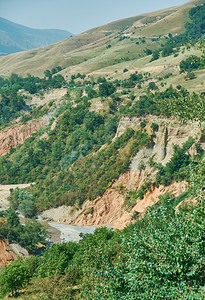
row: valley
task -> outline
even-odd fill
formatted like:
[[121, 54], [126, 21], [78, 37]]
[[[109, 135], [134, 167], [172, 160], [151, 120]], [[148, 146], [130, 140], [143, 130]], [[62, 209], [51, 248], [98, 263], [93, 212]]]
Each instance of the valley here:
[[[194, 0], [183, 5], [121, 20], [93, 29], [50, 46], [16, 53], [0, 58], [0, 233], [1, 247], [8, 255], [8, 264], [0, 273], [0, 297], [11, 295], [23, 299], [125, 299], [204, 299], [204, 222], [205, 162], [204, 158], [205, 142], [205, 108], [204, 1]], [[8, 248], [14, 242], [27, 250], [31, 257], [21, 260]], [[6, 278], [14, 271], [19, 274], [20, 282], [13, 291]]]

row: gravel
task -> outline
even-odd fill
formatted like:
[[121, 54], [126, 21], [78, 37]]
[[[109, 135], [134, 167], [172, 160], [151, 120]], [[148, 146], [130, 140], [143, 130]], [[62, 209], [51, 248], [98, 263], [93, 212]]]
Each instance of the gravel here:
[[81, 233], [85, 234], [89, 233], [93, 233], [97, 227], [95, 226], [75, 226], [64, 224], [57, 223], [53, 222], [48, 222], [48, 225], [60, 231], [60, 238], [61, 242], [78, 241], [82, 238], [78, 235]]

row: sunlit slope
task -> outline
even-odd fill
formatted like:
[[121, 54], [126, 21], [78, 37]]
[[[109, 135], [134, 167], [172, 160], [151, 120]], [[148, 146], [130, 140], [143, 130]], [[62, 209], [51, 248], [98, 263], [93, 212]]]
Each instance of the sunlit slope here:
[[[196, 4], [204, 2], [205, 1], [192, 1], [180, 6], [166, 9], [121, 20], [99, 27], [90, 30], [77, 36], [70, 38], [58, 43], [45, 47], [33, 50], [18, 53], [7, 56], [0, 59], [0, 75], [8, 75], [13, 72], [24, 75], [30, 73], [33, 75], [43, 76], [46, 69], [51, 69], [59, 64], [63, 69], [62, 73], [67, 76], [71, 73], [80, 72], [85, 73], [100, 72], [100, 70], [110, 66], [115, 70], [119, 64], [137, 60], [144, 56], [144, 51], [146, 48], [155, 49], [159, 47], [161, 42], [156, 42], [152, 40], [153, 36], [167, 35], [169, 33], [178, 34], [184, 31], [184, 25], [188, 19], [188, 10]], [[142, 43], [137, 41], [144, 36], [146, 41]]]

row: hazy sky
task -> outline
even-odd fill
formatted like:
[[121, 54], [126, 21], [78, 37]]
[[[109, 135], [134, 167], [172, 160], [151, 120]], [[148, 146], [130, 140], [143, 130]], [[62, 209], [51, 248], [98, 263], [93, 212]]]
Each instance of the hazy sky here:
[[161, 9], [180, 5], [189, 1], [187, 0], [0, 0], [0, 16], [16, 23], [33, 28], [46, 29], [62, 29], [67, 30], [74, 34], [78, 34], [87, 30], [113, 21], [132, 16]]

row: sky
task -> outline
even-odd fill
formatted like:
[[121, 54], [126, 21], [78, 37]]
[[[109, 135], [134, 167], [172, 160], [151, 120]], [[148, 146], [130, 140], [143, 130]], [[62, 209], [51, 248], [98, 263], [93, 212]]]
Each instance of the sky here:
[[154, 11], [161, 9], [180, 5], [189, 1], [187, 0], [0, 0], [0, 16], [13, 22], [36, 29], [61, 29], [66, 30], [74, 34], [78, 34], [95, 27], [106, 24], [110, 22], [128, 17], [135, 16], [144, 13]]

